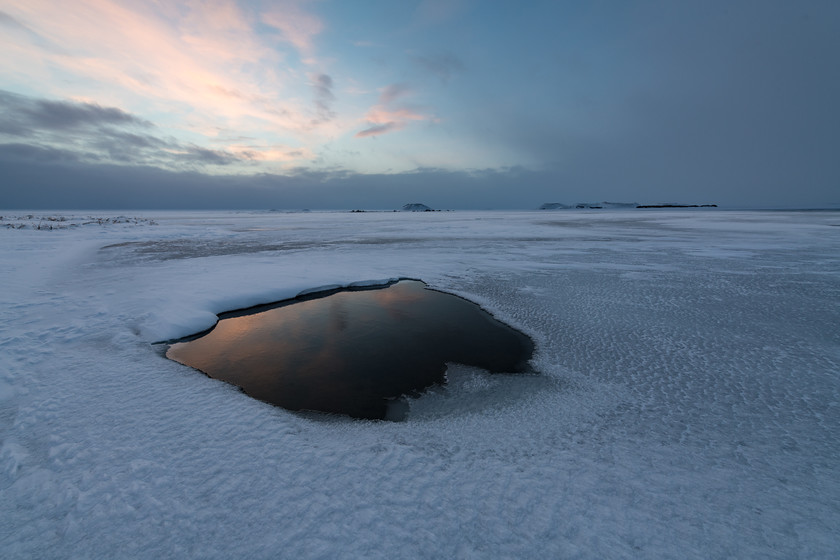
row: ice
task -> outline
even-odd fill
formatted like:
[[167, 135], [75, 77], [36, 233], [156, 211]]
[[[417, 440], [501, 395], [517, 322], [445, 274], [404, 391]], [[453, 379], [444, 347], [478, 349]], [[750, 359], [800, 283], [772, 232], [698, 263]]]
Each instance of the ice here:
[[[602, 209], [596, 212], [285, 213], [219, 212], [5, 215], [0, 239], [0, 558], [231, 558], [321, 557], [836, 558], [840, 552], [840, 303], [840, 212], [635, 211]], [[327, 286], [366, 286], [402, 277], [420, 278], [432, 287], [466, 296], [537, 340], [536, 375], [495, 375], [453, 364], [446, 384], [411, 402], [407, 422], [390, 423], [290, 412], [253, 400], [232, 387], [165, 359], [156, 343], [212, 327], [218, 312], [284, 299]]]

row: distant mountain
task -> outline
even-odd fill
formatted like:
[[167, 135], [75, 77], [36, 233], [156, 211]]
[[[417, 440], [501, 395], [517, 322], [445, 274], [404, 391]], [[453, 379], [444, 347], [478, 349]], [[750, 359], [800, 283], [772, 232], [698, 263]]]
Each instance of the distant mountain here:
[[573, 206], [555, 202], [553, 203], [545, 203], [539, 207], [542, 210], [547, 210], [568, 209], [572, 208], [581, 209], [614, 209], [635, 208], [639, 205], [634, 202], [629, 203], [621, 202], [608, 202], [579, 203]]
[[634, 202], [627, 203], [625, 202], [608, 202], [604, 202], [588, 203], [579, 203], [574, 207], [579, 208], [593, 208], [616, 209], [633, 208], [637, 207], [638, 203]]
[[420, 212], [430, 212], [434, 210], [422, 203], [407, 203], [402, 207], [401, 211]]
[[639, 205], [635, 207], [637, 208], [648, 209], [655, 208], [653, 209], [662, 208], [666, 209], [671, 208], [717, 208], [717, 204], [682, 204], [667, 203], [663, 204]]

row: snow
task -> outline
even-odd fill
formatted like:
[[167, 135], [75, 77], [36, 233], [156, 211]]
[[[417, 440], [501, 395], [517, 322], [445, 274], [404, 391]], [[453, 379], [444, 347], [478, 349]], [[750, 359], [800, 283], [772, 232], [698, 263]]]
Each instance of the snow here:
[[[0, 235], [0, 558], [356, 557], [375, 558], [637, 558], [836, 558], [840, 550], [840, 259], [840, 215], [836, 212], [660, 211], [644, 214], [606, 209], [597, 212], [297, 213], [113, 213], [92, 221], [80, 214], [2, 215]], [[165, 359], [156, 343], [212, 327], [219, 312], [282, 299], [325, 286], [372, 285], [401, 277], [421, 278], [432, 287], [466, 296], [537, 340], [536, 375], [493, 375], [453, 364], [446, 385], [412, 402], [407, 422], [377, 422], [289, 412], [251, 399], [234, 388]], [[34, 229], [40, 223], [66, 227]]]

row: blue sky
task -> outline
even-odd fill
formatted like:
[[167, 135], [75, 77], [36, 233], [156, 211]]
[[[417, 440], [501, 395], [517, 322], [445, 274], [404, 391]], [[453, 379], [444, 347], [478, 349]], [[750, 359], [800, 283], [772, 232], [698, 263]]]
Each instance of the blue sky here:
[[840, 4], [829, 1], [686, 1], [504, 2], [471, 0], [429, 1], [234, 1], [144, 2], [101, 0], [0, 2], [0, 154], [0, 207], [61, 207], [390, 208], [412, 200], [443, 208], [533, 208], [544, 202], [618, 201], [821, 206], [840, 203], [840, 165], [837, 158], [840, 90]]

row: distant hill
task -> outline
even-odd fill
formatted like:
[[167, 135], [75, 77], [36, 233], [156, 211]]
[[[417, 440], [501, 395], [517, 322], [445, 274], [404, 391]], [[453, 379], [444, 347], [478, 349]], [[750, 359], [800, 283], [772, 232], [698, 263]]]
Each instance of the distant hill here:
[[608, 202], [577, 203], [573, 206], [557, 202], [545, 203], [539, 207], [542, 210], [552, 210], [576, 208], [577, 209], [613, 209], [634, 208], [638, 207], [638, 203], [632, 202], [628, 203], [622, 202]]
[[541, 210], [580, 209], [620, 209], [639, 208], [643, 209], [660, 208], [668, 209], [669, 208], [716, 208], [717, 204], [680, 204], [670, 203], [641, 205], [635, 202], [630, 203], [618, 202], [608, 202], [577, 203], [573, 206], [557, 202], [544, 203], [538, 208]]
[[647, 209], [654, 208], [662, 208], [666, 209], [671, 208], [716, 208], [718, 204], [679, 204], [667, 203], [665, 204], [659, 204], [643, 205], [635, 206], [638, 208]]
[[635, 202], [608, 202], [604, 202], [586, 203], [580, 203], [576, 204], [575, 208], [597, 208], [612, 209], [635, 208], [639, 205]]
[[433, 211], [433, 209], [424, 204], [420, 203], [407, 203], [402, 207], [401, 211], [420, 212], [429, 212]]

